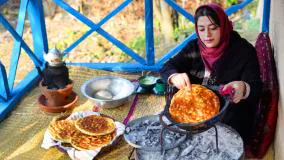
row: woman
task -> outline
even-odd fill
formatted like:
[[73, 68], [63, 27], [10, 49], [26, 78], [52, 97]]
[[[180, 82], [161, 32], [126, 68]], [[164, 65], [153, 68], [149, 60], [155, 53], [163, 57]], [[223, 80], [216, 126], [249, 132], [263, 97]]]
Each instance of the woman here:
[[191, 84], [216, 85], [224, 85], [222, 92], [225, 92], [229, 90], [234, 90], [234, 93], [231, 98], [233, 103], [230, 105], [227, 113], [224, 118], [224, 123], [225, 123], [231, 126], [239, 132], [245, 143], [247, 143], [248, 137], [250, 136], [253, 125], [253, 117], [260, 94], [261, 88], [261, 84], [258, 61], [256, 55], [256, 51], [254, 47], [237, 33], [233, 29], [232, 25], [222, 8], [214, 4], [200, 6], [196, 11], [195, 16], [195, 28], [197, 35], [197, 39], [191, 41], [174, 57], [167, 62], [163, 67], [161, 71], [162, 77], [177, 88], [189, 87], [190, 89]]

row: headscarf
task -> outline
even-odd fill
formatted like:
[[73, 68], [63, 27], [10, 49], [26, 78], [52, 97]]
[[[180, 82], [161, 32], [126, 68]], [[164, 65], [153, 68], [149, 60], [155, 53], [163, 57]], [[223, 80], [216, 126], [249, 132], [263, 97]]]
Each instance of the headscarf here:
[[206, 47], [206, 46], [201, 40], [199, 36], [197, 25], [197, 20], [195, 23], [195, 28], [198, 38], [198, 44], [201, 54], [203, 60], [205, 64], [205, 67], [211, 71], [213, 63], [219, 59], [229, 45], [230, 35], [230, 34], [233, 29], [232, 23], [231, 22], [228, 17], [224, 11], [219, 5], [215, 4], [209, 4], [205, 5], [199, 6], [195, 13], [195, 17], [200, 8], [207, 7], [213, 9], [216, 13], [220, 22], [220, 26], [219, 26], [221, 30], [220, 29], [221, 36], [220, 41], [217, 47], [211, 48]]

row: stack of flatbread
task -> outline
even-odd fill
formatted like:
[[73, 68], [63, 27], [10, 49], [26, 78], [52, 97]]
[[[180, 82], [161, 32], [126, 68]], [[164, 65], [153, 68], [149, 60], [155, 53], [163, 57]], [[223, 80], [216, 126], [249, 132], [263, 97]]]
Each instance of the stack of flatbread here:
[[93, 150], [104, 146], [110, 143], [114, 138], [116, 134], [116, 127], [114, 121], [108, 117], [95, 115], [89, 115], [91, 116], [84, 117], [76, 120], [60, 119], [56, 119], [51, 122], [48, 127], [48, 131], [54, 140], [66, 143], [70, 143], [75, 149], [80, 150]]
[[171, 116], [176, 122], [185, 123], [198, 123], [209, 119], [218, 113], [220, 108], [220, 104], [218, 96], [212, 91], [201, 85], [192, 84], [191, 90], [190, 90], [186, 88], [181, 89], [173, 96], [169, 110], [169, 112]]

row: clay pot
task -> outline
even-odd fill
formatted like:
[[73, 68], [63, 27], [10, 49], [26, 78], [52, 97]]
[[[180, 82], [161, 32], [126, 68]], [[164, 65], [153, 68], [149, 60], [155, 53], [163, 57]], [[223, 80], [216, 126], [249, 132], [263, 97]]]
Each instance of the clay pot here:
[[72, 92], [73, 87], [73, 83], [67, 85], [65, 88], [61, 89], [54, 90], [50, 89], [47, 88], [47, 86], [43, 86], [41, 81], [39, 85], [41, 92], [44, 96], [46, 100], [46, 105], [49, 106], [63, 106], [69, 103], [70, 103], [70, 96]]

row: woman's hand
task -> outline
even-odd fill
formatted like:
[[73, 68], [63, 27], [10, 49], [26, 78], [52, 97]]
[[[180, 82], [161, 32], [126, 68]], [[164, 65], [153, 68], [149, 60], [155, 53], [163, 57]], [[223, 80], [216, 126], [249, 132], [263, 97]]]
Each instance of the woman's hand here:
[[234, 92], [231, 97], [233, 102], [236, 103], [240, 102], [245, 97], [246, 93], [246, 87], [245, 82], [241, 81], [235, 81], [231, 82], [227, 84], [223, 87], [222, 92], [226, 92], [226, 90], [232, 90], [233, 88]]
[[189, 87], [187, 88], [191, 89], [191, 84], [189, 78], [186, 73], [176, 73], [178, 74], [174, 74], [171, 78], [170, 76], [169, 82], [179, 89], [181, 89], [185, 87]]

